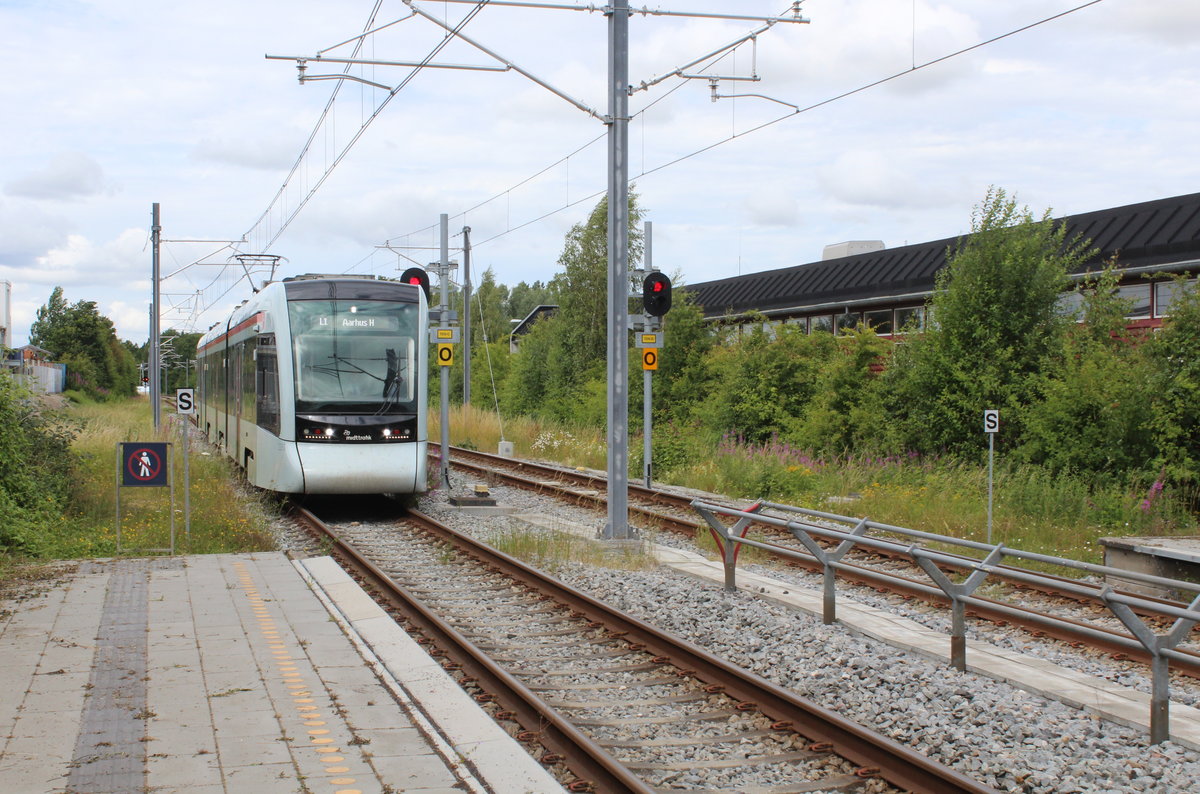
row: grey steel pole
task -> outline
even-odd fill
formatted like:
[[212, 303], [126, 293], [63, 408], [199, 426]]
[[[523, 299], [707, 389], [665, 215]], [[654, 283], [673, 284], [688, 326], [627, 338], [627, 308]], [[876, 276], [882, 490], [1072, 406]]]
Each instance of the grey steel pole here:
[[[643, 369], [643, 457], [644, 487], [648, 489], [652, 488], [652, 370]], [[644, 269], [648, 272], [653, 270], [652, 243], [652, 222], [647, 220], [644, 224]], [[648, 313], [643, 312], [645, 332], [652, 332], [656, 324]]]
[[[440, 375], [440, 421], [441, 453], [439, 478], [442, 486], [449, 490], [449, 390], [450, 386], [449, 367], [439, 365]], [[449, 329], [448, 314], [448, 296], [449, 246], [448, 215], [444, 213], [440, 215], [440, 256], [439, 271], [440, 283], [439, 328]]]
[[463, 234], [463, 282], [464, 286], [463, 315], [463, 391], [462, 403], [465, 407], [471, 404], [471, 307], [472, 287], [470, 273], [471, 248], [470, 243], [470, 227], [463, 227]]
[[988, 479], [987, 531], [987, 543], [992, 545], [993, 511], [993, 489], [994, 467], [994, 433], [989, 433], [989, 456]]
[[183, 438], [182, 442], [184, 470], [184, 503], [185, 525], [185, 541], [190, 551], [190, 457], [189, 452], [190, 418], [186, 415], [181, 415]]
[[615, 0], [609, 8], [609, 76], [608, 154], [609, 177], [608, 194], [608, 355], [607, 359], [608, 437], [608, 520], [604, 533], [604, 538], [625, 539], [630, 537], [628, 522], [628, 295], [629, 291], [628, 276], [628, 35], [629, 9], [628, 0]]
[[161, 231], [159, 203], [152, 203], [152, 298], [149, 335], [150, 339], [150, 365], [149, 369], [152, 374], [150, 385], [150, 399], [152, 407], [154, 429], [158, 430], [161, 426], [161, 359], [159, 346], [160, 262], [160, 237]]

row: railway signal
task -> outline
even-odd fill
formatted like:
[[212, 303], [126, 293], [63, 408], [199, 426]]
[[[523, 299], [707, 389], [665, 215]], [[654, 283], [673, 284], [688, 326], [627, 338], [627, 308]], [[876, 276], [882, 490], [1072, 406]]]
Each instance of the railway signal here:
[[643, 301], [645, 313], [652, 316], [659, 317], [664, 315], [670, 310], [672, 301], [672, 284], [670, 278], [664, 274], [656, 271], [648, 274], [643, 281]]
[[426, 296], [427, 304], [430, 300], [430, 282], [428, 273], [424, 268], [416, 267], [410, 267], [403, 272], [400, 280], [404, 283], [420, 287]]

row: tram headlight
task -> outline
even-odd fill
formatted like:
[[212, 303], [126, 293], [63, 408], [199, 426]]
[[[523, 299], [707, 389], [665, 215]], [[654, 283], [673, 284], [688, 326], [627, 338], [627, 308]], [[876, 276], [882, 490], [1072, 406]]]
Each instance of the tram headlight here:
[[329, 428], [327, 427], [324, 431], [324, 435], [327, 437], [332, 437], [334, 434], [334, 430], [333, 428]]

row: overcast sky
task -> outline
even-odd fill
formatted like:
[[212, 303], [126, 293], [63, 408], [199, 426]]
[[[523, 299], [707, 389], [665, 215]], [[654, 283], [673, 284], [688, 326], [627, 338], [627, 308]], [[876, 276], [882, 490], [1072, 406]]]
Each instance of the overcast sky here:
[[[438, 214], [448, 213], [454, 247], [464, 224], [472, 228], [474, 270], [491, 267], [502, 284], [550, 279], [569, 226], [584, 219], [606, 185], [604, 124], [518, 73], [357, 66], [354, 74], [400, 91], [343, 82], [327, 124], [316, 126], [338, 82], [297, 83], [295, 62], [267, 60], [264, 55], [311, 56], [364, 32], [374, 1], [282, 0], [179, 2], [131, 0], [0, 0], [0, 143], [0, 279], [12, 282], [15, 344], [24, 344], [37, 309], [61, 285], [68, 301], [95, 300], [123, 338], [145, 342], [151, 289], [150, 212], [160, 202], [164, 240], [242, 241], [235, 244], [166, 242], [162, 258], [167, 325], [204, 330], [250, 291], [234, 253], [269, 253], [285, 257], [278, 274], [355, 272], [393, 275], [409, 263], [385, 243], [424, 264], [436, 258]], [[815, 261], [827, 243], [874, 238], [893, 246], [962, 234], [988, 185], [1002, 186], [1038, 213], [1070, 214], [1200, 191], [1200, 4], [1192, 0], [1110, 0], [809, 111], [809, 106], [1079, 5], [1082, 0], [805, 0], [806, 25], [778, 24], [714, 65], [700, 64], [692, 73], [761, 78], [756, 82], [721, 80], [716, 93], [766, 95], [713, 101], [708, 80], [668, 79], [631, 97], [630, 174], [654, 228], [654, 264], [690, 283]], [[492, 7], [473, 16], [461, 32], [586, 106], [605, 113], [606, 19], [598, 12]], [[638, 15], [631, 20], [631, 83], [649, 82], [754, 30], [753, 22]], [[359, 58], [419, 62], [442, 40], [442, 29], [418, 16], [366, 37]], [[653, 9], [773, 15], [790, 5], [782, 0], [661, 0]], [[453, 40], [431, 59], [436, 63], [496, 64], [478, 48]], [[471, 14], [470, 5], [421, 0], [416, 5], [453, 26]], [[295, 210], [375, 111], [379, 114], [297, 214]], [[401, 0], [380, 0], [376, 25], [409, 16]], [[308, 75], [340, 74], [341, 64], [308, 62]], [[349, 58], [353, 42], [325, 53]]]

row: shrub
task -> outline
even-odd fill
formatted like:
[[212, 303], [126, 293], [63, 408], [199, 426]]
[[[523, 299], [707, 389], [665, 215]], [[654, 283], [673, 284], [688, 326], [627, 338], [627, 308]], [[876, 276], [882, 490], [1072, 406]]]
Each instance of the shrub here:
[[0, 549], [28, 554], [37, 554], [42, 551], [39, 530], [59, 521], [69, 496], [74, 458], [70, 448], [73, 429], [60, 413], [49, 409], [35, 396], [21, 386], [6, 372], [0, 372]]

